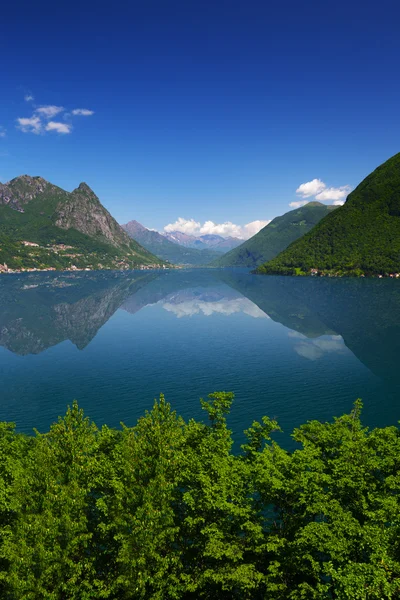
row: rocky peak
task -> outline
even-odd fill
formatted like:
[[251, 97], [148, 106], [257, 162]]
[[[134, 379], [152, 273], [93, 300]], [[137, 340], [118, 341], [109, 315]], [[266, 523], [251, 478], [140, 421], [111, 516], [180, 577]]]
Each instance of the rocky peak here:
[[90, 187], [83, 181], [79, 186], [70, 193], [65, 193], [65, 196], [60, 201], [56, 209], [56, 218], [55, 225], [63, 229], [69, 229], [73, 228], [89, 236], [95, 236], [117, 247], [121, 245], [127, 246], [130, 242], [130, 238], [101, 203], [99, 199]]
[[[94, 253], [96, 263], [100, 264], [93, 242], [98, 243], [99, 252], [105, 255], [108, 263], [116, 264], [114, 250], [103, 248], [102, 244], [113, 245], [121, 256], [125, 254], [131, 265], [135, 263], [157, 261], [151, 254], [130, 238], [101, 203], [99, 199], [88, 185], [83, 182], [72, 192], [66, 191], [40, 177], [32, 177], [28, 175], [22, 175], [5, 184], [0, 184], [0, 200], [1, 212], [7, 216], [9, 209], [23, 213], [27, 213], [24, 219], [14, 218], [11, 223], [2, 223], [2, 230], [7, 232], [7, 236], [16, 241], [25, 240], [32, 241], [26, 232], [46, 242], [47, 230], [42, 224], [65, 230], [73, 229], [88, 237], [93, 238], [89, 245], [89, 240], [81, 239], [82, 246], [87, 248], [89, 254]], [[65, 236], [60, 232], [65, 239], [75, 238], [75, 234]], [[53, 233], [50, 228], [48, 242], [52, 241]]]
[[21, 175], [11, 180], [5, 184], [0, 184], [0, 204], [7, 205], [16, 210], [23, 212], [23, 205], [45, 190], [50, 184], [41, 177], [32, 177], [28, 175]]
[[76, 194], [83, 194], [88, 197], [92, 199], [98, 199], [96, 195], [87, 183], [83, 182], [81, 182], [77, 188], [71, 193]]
[[148, 231], [147, 228], [142, 225], [142, 224], [135, 220], [132, 220], [127, 223], [123, 225], [122, 226], [123, 229], [129, 232], [139, 232], [137, 231], [143, 232]]
[[33, 177], [28, 175], [23, 175], [17, 177], [13, 179], [7, 184], [9, 188], [11, 188], [15, 195], [17, 195], [20, 199], [24, 201], [28, 201], [38, 194], [44, 191], [51, 184], [41, 177], [37, 176]]
[[0, 182], [0, 205], [9, 205], [13, 206], [13, 195], [11, 190], [7, 184], [1, 184]]
[[77, 189], [82, 192], [88, 192], [94, 194], [93, 190], [90, 188], [86, 182], [81, 182], [78, 187]]
[[17, 183], [24, 183], [28, 185], [32, 185], [35, 186], [39, 184], [40, 185], [45, 185], [49, 183], [43, 178], [39, 176], [32, 176], [25, 174], [26, 175], [21, 175], [14, 178], [8, 182], [11, 185]]

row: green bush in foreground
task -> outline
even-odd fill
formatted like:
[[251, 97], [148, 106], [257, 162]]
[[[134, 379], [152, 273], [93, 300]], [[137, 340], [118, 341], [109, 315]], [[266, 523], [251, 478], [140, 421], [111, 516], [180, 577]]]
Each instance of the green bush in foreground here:
[[210, 424], [179, 418], [162, 397], [135, 427], [116, 430], [104, 426], [100, 431], [75, 404], [48, 432], [31, 437], [16, 434], [12, 424], [0, 423], [0, 598], [8, 600], [54, 599], [85, 600], [97, 598], [124, 599], [234, 598], [247, 599], [367, 599], [400, 598], [400, 434], [396, 426], [368, 431], [360, 422], [361, 402], [357, 401], [352, 412], [329, 423], [309, 422], [293, 432], [300, 448], [289, 454], [271, 439], [271, 433], [280, 427], [266, 417], [246, 430], [247, 442], [238, 456], [231, 453], [232, 439], [225, 420], [234, 395], [222, 392], [213, 394], [201, 404], [209, 416]]

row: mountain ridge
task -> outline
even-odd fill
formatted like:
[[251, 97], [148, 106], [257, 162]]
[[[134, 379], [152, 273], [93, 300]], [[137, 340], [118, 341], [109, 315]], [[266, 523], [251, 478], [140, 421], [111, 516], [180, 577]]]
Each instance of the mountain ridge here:
[[132, 220], [121, 226], [132, 239], [136, 240], [149, 251], [165, 260], [175, 264], [193, 266], [204, 266], [219, 255], [217, 251], [210, 249], [201, 249], [186, 247], [172, 241], [165, 236], [156, 231], [149, 230], [136, 220]]
[[243, 240], [230, 236], [226, 238], [217, 234], [205, 234], [200, 236], [196, 236], [184, 233], [176, 230], [177, 231], [165, 232], [162, 235], [171, 241], [185, 247], [199, 249], [197, 250], [208, 249], [215, 250], [221, 253], [224, 253], [241, 244]]
[[4, 184], [0, 183], [0, 263], [6, 264], [8, 268], [19, 270], [25, 268], [91, 268], [127, 268], [143, 264], [161, 264], [159, 260], [136, 242], [131, 239], [102, 204], [97, 196], [85, 182], [80, 183], [72, 192], [68, 192], [38, 176], [21, 175]]
[[350, 276], [395, 274], [400, 271], [400, 153], [397, 153], [378, 167], [363, 180], [348, 196], [345, 204], [329, 215], [302, 238], [294, 242], [275, 258], [257, 268], [257, 273], [264, 274], [303, 275], [321, 275]]
[[254, 268], [277, 255], [292, 242], [306, 233], [333, 210], [338, 207], [331, 205], [327, 206], [314, 200], [299, 208], [295, 209], [275, 218], [255, 235], [238, 246], [212, 262], [209, 266], [216, 267], [243, 267]]

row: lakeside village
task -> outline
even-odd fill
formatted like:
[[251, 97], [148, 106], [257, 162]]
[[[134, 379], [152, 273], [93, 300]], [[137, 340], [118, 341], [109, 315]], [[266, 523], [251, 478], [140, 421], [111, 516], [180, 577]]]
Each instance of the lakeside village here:
[[[314, 268], [310, 268], [310, 275], [314, 277], [342, 277], [346, 275], [339, 272], [334, 273], [329, 271], [329, 272], [320, 271]], [[396, 272], [397, 273], [385, 273], [383, 276], [382, 274], [370, 275], [368, 277], [387, 278], [400, 278], [400, 273]], [[354, 273], [354, 275], [363, 278], [367, 276], [361, 272], [359, 273]]]
[[[11, 269], [7, 267], [7, 264], [3, 263], [5, 264], [0, 264], [0, 274], [7, 274], [29, 272], [38, 272], [57, 271], [56, 267], [36, 268], [29, 268]], [[127, 270], [131, 268], [127, 265], [116, 269], [112, 269], [108, 267], [99, 266], [99, 268], [91, 268], [87, 267], [83, 268], [76, 267], [74, 264], [70, 266], [62, 269], [63, 272], [67, 271], [71, 271], [75, 272], [80, 271], [87, 271], [110, 270]], [[137, 270], [170, 269], [172, 267], [169, 265], [139, 265], [134, 269]]]
[[[27, 272], [44, 272], [61, 270], [65, 272], [109, 270], [129, 270], [133, 268], [126, 260], [122, 259], [117, 261], [113, 267], [107, 266], [100, 263], [95, 268], [91, 265], [83, 267], [78, 267], [73, 264], [66, 266], [61, 269], [54, 267], [31, 267], [9, 268], [6, 263], [0, 265], [0, 274], [7, 274]], [[75, 250], [73, 246], [62, 244], [55, 244], [44, 247], [34, 242], [24, 240], [20, 242], [24, 247], [28, 247], [46, 250], [70, 259], [81, 258], [82, 254], [67, 251]], [[367, 276], [359, 269], [356, 269], [350, 273], [346, 273], [341, 271], [325, 270], [319, 270], [315, 268], [310, 268], [309, 273], [303, 272], [300, 268], [296, 268], [296, 275], [301, 276], [309, 274], [313, 277], [341, 277], [352, 276], [363, 278]], [[135, 271], [136, 270], [182, 269], [182, 266], [166, 264], [140, 264], [134, 267]], [[368, 277], [399, 279], [400, 275], [399, 271], [394, 273], [376, 274], [368, 274]], [[29, 256], [34, 257], [33, 253]]]
[[[21, 241], [21, 244], [26, 247], [39, 248], [49, 251], [53, 251], [57, 254], [61, 251], [63, 257], [71, 258], [79, 258], [83, 255], [76, 253], [67, 253], [66, 251], [75, 249], [73, 247], [64, 244], [60, 244], [44, 247], [36, 243], [28, 241]], [[78, 271], [111, 270], [127, 270], [132, 268], [125, 260], [120, 260], [116, 265], [115, 269], [105, 266], [99, 263], [97, 269], [90, 266], [84, 267], [78, 267], [73, 264], [68, 267], [64, 267], [61, 271], [70, 271], [74, 272]], [[0, 262], [0, 274], [7, 274], [27, 272], [40, 272], [55, 271], [60, 270], [53, 267], [45, 267], [41, 268], [33, 267], [9, 268], [6, 263], [2, 264]], [[168, 264], [140, 264], [134, 268], [138, 270], [145, 270], [179, 268]]]

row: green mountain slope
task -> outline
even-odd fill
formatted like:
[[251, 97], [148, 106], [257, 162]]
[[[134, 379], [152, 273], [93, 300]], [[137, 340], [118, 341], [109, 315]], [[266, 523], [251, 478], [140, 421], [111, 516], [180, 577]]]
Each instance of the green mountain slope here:
[[210, 266], [217, 267], [248, 267], [253, 268], [275, 257], [291, 243], [305, 234], [336, 207], [332, 206], [326, 206], [318, 202], [311, 202], [300, 208], [293, 210], [275, 219], [250, 239], [212, 262]]
[[156, 231], [152, 231], [146, 228], [134, 219], [121, 227], [127, 232], [130, 237], [138, 242], [149, 251], [163, 259], [175, 264], [196, 266], [205, 265], [215, 258], [222, 254], [218, 251], [207, 249], [198, 249], [185, 247], [171, 241]]
[[247, 272], [232, 270], [221, 270], [217, 273], [219, 278], [248, 298], [272, 319], [310, 339], [317, 338], [324, 335], [339, 335], [343, 337], [346, 345], [364, 365], [379, 377], [400, 389], [400, 381], [398, 377], [398, 358], [400, 354], [400, 285], [391, 279], [339, 278], [281, 277], [277, 276], [263, 277], [252, 277]]
[[400, 271], [400, 152], [380, 166], [372, 173], [349, 195], [345, 204], [328, 216], [303, 238], [290, 245], [287, 249], [274, 259], [258, 268], [257, 273], [274, 274], [310, 274], [312, 268], [323, 273], [342, 275], [369, 275], [391, 273]]
[[65, 269], [74, 266], [78, 268], [125, 268], [161, 262], [157, 258], [129, 237], [105, 208], [90, 188], [84, 182], [72, 192], [67, 192], [39, 177], [30, 177], [25, 175], [14, 179], [6, 184], [0, 184], [0, 264], [6, 263], [10, 269], [33, 268], [48, 268]]

